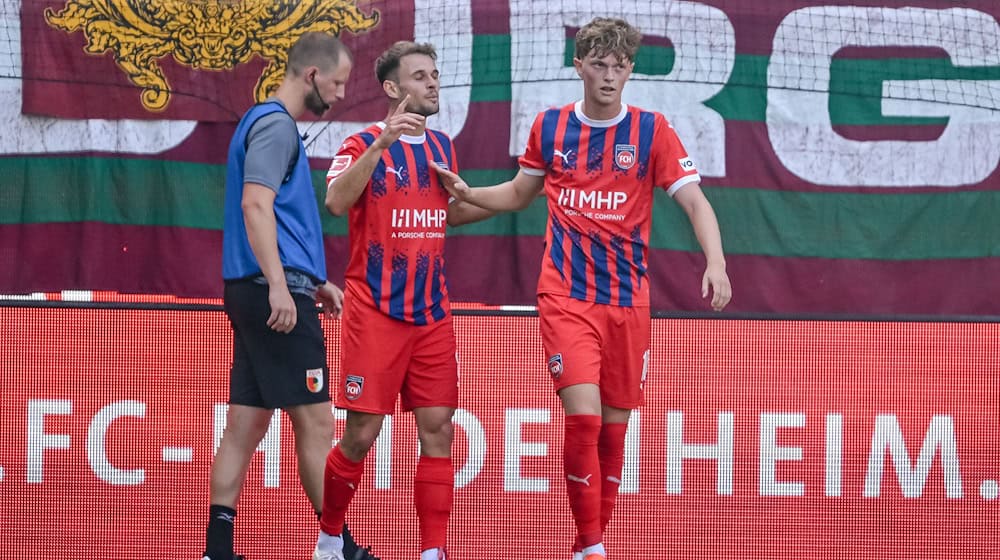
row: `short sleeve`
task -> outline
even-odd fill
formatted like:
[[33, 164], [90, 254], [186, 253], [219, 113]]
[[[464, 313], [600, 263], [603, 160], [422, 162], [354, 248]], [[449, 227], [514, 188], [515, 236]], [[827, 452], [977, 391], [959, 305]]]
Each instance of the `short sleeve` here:
[[654, 180], [656, 185], [666, 190], [672, 196], [683, 186], [701, 180], [696, 166], [688, 154], [672, 125], [661, 114], [657, 114], [655, 123], [653, 148], [654, 174]]
[[545, 112], [537, 114], [529, 134], [528, 143], [525, 152], [518, 160], [519, 166], [526, 173], [530, 175], [544, 175], [547, 165], [541, 147], [542, 125]]
[[347, 138], [340, 147], [337, 153], [334, 157], [326, 176], [326, 183], [328, 188], [334, 179], [349, 168], [364, 152], [368, 147], [359, 136], [356, 134]]
[[290, 172], [298, 155], [299, 141], [298, 131], [295, 123], [285, 112], [275, 112], [259, 118], [252, 126], [247, 136], [247, 148], [244, 166], [244, 182], [262, 184], [277, 193]]

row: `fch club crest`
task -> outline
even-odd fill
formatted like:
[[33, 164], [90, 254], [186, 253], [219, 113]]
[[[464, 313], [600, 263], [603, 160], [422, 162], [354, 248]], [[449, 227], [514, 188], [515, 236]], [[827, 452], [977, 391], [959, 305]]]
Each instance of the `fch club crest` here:
[[557, 353], [549, 358], [547, 367], [549, 372], [553, 379], [558, 379], [563, 372], [563, 361], [561, 353]]
[[617, 167], [623, 170], [627, 170], [634, 166], [636, 159], [636, 146], [628, 144], [615, 144], [615, 163]]
[[345, 385], [344, 389], [346, 398], [352, 401], [358, 399], [363, 392], [364, 376], [348, 375], [345, 381]]

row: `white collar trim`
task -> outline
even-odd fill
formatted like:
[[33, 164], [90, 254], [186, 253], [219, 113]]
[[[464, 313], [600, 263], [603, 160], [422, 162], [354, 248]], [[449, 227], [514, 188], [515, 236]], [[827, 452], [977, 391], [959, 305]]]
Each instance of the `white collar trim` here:
[[627, 114], [628, 108], [625, 103], [621, 103], [621, 109], [618, 115], [610, 119], [604, 120], [597, 120], [587, 117], [583, 112], [582, 105], [584, 101], [580, 100], [575, 103], [574, 110], [577, 117], [581, 122], [591, 127], [598, 128], [606, 128], [614, 126], [618, 124], [624, 119]]
[[[426, 142], [426, 131], [418, 136], [406, 135], [401, 135], [399, 138], [400, 141], [410, 144], [422, 144]], [[375, 124], [381, 129], [384, 130], [387, 126], [385, 122], [380, 121]]]

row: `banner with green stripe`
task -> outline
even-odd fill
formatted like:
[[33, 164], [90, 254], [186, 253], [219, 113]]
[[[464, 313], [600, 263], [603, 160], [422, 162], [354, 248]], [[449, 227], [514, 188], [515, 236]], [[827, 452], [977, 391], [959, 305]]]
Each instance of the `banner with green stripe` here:
[[[645, 33], [624, 101], [666, 114], [701, 170], [703, 187], [719, 216], [734, 292], [732, 310], [746, 312], [968, 315], [1000, 315], [991, 280], [1000, 270], [1000, 172], [1000, 7], [984, 0], [961, 3], [927, 0], [912, 8], [865, 2], [744, 1], [662, 2], [623, 1], [621, 13]], [[0, 47], [0, 90], [9, 119], [0, 137], [0, 293], [87, 289], [203, 295], [221, 294], [218, 271], [225, 150], [236, 120], [275, 80], [272, 57], [289, 38], [257, 36], [264, 49], [248, 57], [238, 44], [191, 52], [165, 32], [141, 29], [142, 13], [118, 22], [97, 4], [125, 9], [124, 0], [4, 0], [5, 25], [18, 31]], [[463, 176], [473, 185], [494, 184], [511, 178], [536, 112], [580, 98], [583, 91], [572, 67], [574, 31], [607, 7], [598, 1], [536, 3], [486, 0], [456, 0], [454, 9], [441, 10], [428, 1], [330, 2], [320, 19], [352, 47], [357, 62], [345, 99], [328, 120], [300, 122], [314, 167], [317, 198], [323, 197], [325, 170], [343, 138], [385, 115], [385, 100], [370, 69], [376, 56], [395, 40], [408, 38], [437, 44], [442, 78], [442, 111], [429, 125], [453, 135]], [[544, 199], [525, 211], [450, 230], [448, 270], [454, 299], [492, 303], [531, 303], [547, 217]], [[700, 252], [683, 212], [662, 192], [655, 202], [650, 277], [655, 308], [700, 310]], [[333, 278], [342, 273], [347, 221], [324, 215]], [[138, 66], [122, 57], [143, 49], [165, 53]], [[481, 277], [484, 270], [512, 271], [510, 287]], [[114, 52], [137, 29], [147, 35], [129, 51]], [[247, 14], [233, 13], [232, 28], [257, 29]], [[102, 274], [121, 266], [136, 266], [150, 274]], [[122, 260], [122, 245], [145, 248]], [[60, 243], [54, 248], [39, 243], [49, 234]], [[161, 263], [198, 267], [198, 274]], [[310, 23], [289, 20], [289, 30]], [[295, 10], [272, 17], [299, 17]]]

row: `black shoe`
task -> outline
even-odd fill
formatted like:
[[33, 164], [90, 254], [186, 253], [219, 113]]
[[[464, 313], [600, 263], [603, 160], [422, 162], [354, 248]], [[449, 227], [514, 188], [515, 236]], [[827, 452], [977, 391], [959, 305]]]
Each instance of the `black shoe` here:
[[373, 555], [370, 547], [362, 547], [355, 542], [349, 531], [346, 522], [343, 528], [342, 536], [344, 541], [343, 553], [345, 560], [379, 560], [379, 558]]

